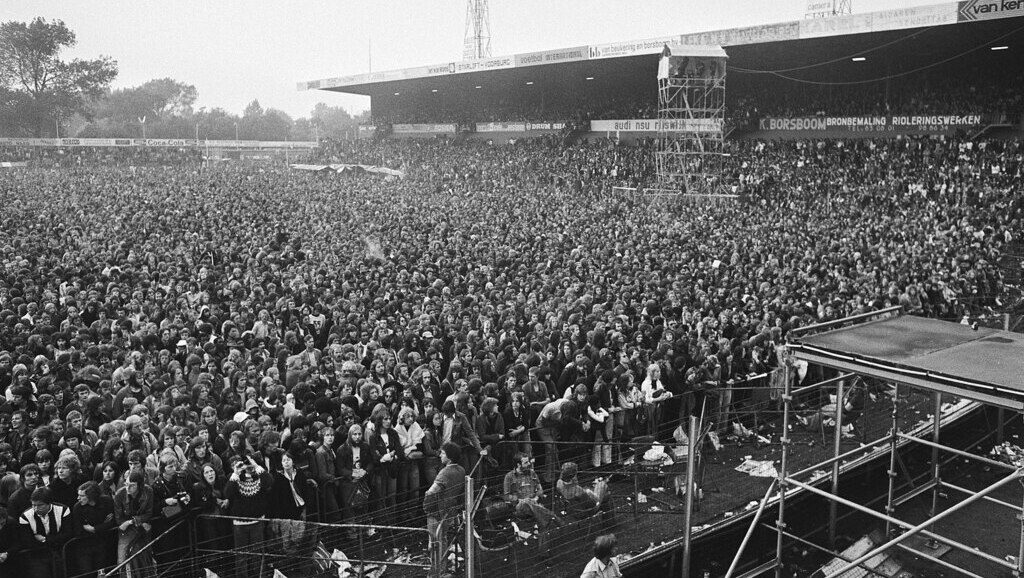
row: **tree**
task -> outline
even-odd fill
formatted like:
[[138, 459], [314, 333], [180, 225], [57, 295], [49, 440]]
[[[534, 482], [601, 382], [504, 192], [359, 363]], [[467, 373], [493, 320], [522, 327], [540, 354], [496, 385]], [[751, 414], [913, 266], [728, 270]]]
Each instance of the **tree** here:
[[56, 123], [64, 122], [76, 113], [86, 112], [87, 99], [100, 97], [117, 75], [117, 62], [105, 55], [92, 60], [74, 59], [66, 62], [59, 57], [62, 51], [77, 44], [75, 34], [60, 20], [50, 22], [38, 16], [30, 23], [11, 21], [0, 24], [0, 86], [21, 97], [15, 99], [14, 132], [41, 136]]
[[93, 121], [80, 135], [111, 137], [141, 136], [141, 119], [145, 119], [148, 138], [188, 138], [194, 136], [194, 124], [191, 120], [193, 113], [192, 106], [197, 96], [196, 87], [168, 78], [151, 80], [139, 86], [111, 91], [95, 102], [91, 108]]
[[321, 102], [316, 104], [311, 114], [311, 123], [321, 137], [340, 138], [344, 138], [357, 124], [350, 114], [342, 107], [339, 106], [333, 107]]

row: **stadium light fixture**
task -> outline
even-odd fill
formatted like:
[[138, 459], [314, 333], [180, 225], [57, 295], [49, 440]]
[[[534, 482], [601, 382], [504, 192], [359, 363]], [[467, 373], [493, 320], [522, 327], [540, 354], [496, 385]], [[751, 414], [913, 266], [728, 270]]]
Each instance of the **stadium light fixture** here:
[[589, 76], [584, 79], [588, 81], [594, 80], [594, 78], [593, 76]]
[[535, 83], [532, 81], [528, 81], [527, 80], [526, 85], [532, 85]]
[[394, 96], [399, 96], [400, 94], [400, 92], [396, 92], [395, 91]]
[[853, 57], [851, 60], [854, 62], [863, 62], [867, 60], [866, 57]]
[[438, 91], [438, 89], [432, 89], [431, 92], [433, 93], [437, 93]]
[[992, 51], [996, 51], [1007, 50], [1009, 47], [1006, 45], [1003, 45], [999, 46], [994, 46], [989, 49]]
[[481, 89], [482, 87], [481, 85], [477, 85], [476, 84], [475, 89]]

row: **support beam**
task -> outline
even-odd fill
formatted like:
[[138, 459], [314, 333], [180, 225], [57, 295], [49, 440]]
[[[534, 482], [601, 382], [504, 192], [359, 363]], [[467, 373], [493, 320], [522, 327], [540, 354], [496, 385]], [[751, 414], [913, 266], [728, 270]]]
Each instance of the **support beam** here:
[[895, 508], [912, 500], [922, 494], [934, 488], [941, 483], [934, 480], [930, 480], [918, 487], [913, 489], [907, 493], [892, 500], [892, 507]]
[[933, 563], [954, 571], [965, 576], [972, 578], [986, 578], [979, 575], [942, 560], [941, 559], [912, 548], [903, 544], [898, 544], [895, 546], [915, 556], [917, 556], [927, 560]]
[[[1020, 505], [1016, 505], [990, 496], [984, 496], [986, 501], [1000, 505], [1010, 509], [1017, 513], [1019, 515], [1024, 515], [1024, 509]], [[975, 492], [966, 488], [953, 484], [947, 481], [942, 481], [940, 485], [968, 495], [973, 495]]]
[[924, 445], [936, 448], [943, 451], [978, 461], [990, 466], [1007, 470], [1009, 472], [1013, 472], [1018, 469], [1009, 464], [960, 450], [913, 436], [901, 433], [898, 437]]
[[918, 377], [887, 368], [883, 365], [861, 363], [854, 359], [847, 360], [835, 358], [830, 352], [795, 343], [789, 347], [797, 359], [843, 371], [852, 372], [862, 376], [871, 377], [892, 383], [898, 383], [929, 391], [940, 391], [944, 394], [968, 399], [992, 406], [1003, 407], [1019, 412], [1024, 411], [1024, 393], [1003, 388], [987, 387], [992, 393], [987, 393], [978, 386], [965, 382], [952, 383], [948, 381], [938, 381], [934, 378]]
[[[881, 513], [859, 504], [828, 493], [815, 487], [792, 480], [787, 480], [792, 484], [826, 498], [838, 500], [842, 504], [848, 507], [890, 522], [895, 525], [907, 529], [913, 528], [912, 525], [899, 519]], [[922, 529], [919, 533], [955, 548], [982, 558], [1002, 567], [1013, 569], [1014, 565], [1009, 563], [1002, 559], [951, 539]]]
[[906, 532], [856, 559], [843, 565], [839, 570], [824, 578], [837, 578], [849, 570], [856, 567], [861, 563], [883, 553], [890, 548], [942, 520], [956, 513], [998, 489], [1021, 478], [1021, 473], [1019, 472], [991, 485], [980, 492], [976, 495], [969, 498], [932, 517], [921, 524], [911, 527]]
[[734, 557], [730, 566], [725, 575], [725, 578], [731, 578], [736, 569], [749, 542], [759, 522], [767, 503], [772, 495], [778, 481], [776, 478], [771, 483], [759, 505], [758, 509]]

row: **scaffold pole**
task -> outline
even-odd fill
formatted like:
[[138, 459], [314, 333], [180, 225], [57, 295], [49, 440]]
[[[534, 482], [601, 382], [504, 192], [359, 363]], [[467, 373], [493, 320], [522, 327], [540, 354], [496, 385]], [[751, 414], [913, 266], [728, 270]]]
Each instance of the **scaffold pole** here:
[[791, 393], [792, 389], [791, 380], [790, 365], [788, 361], [783, 364], [783, 414], [782, 431], [780, 442], [782, 446], [778, 481], [779, 491], [778, 516], [776, 524], [777, 529], [776, 548], [776, 561], [775, 574], [776, 578], [783, 578], [783, 538], [785, 527], [785, 498], [788, 487], [787, 481], [787, 475], [789, 444], [789, 428], [791, 404]]
[[[834, 451], [833, 457], [840, 455], [841, 449], [844, 408], [845, 380], [839, 380], [837, 384], [836, 397], [836, 413], [833, 446]], [[838, 509], [838, 504], [832, 500], [829, 505], [829, 521], [828, 530], [829, 542], [830, 546], [835, 546]], [[834, 460], [832, 466], [831, 493], [838, 496], [839, 490], [840, 461]]]
[[934, 397], [932, 442], [933, 442], [931, 457], [932, 461], [932, 481], [935, 485], [932, 492], [932, 497], [930, 515], [934, 516], [938, 513], [939, 484], [941, 480], [940, 475], [939, 449], [941, 426], [941, 414], [942, 396], [940, 392], [935, 392]]
[[687, 448], [687, 458], [686, 491], [684, 525], [684, 549], [682, 555], [682, 578], [690, 578], [691, 558], [692, 516], [693, 512], [695, 488], [695, 477], [694, 472], [696, 460], [696, 450], [699, 434], [697, 417], [690, 415], [689, 420], [689, 442]]
[[[895, 384], [892, 401], [891, 416], [890, 455], [890, 459], [889, 468], [887, 474], [889, 478], [888, 482], [887, 499], [885, 509], [885, 513], [891, 517], [894, 513], [895, 486], [897, 474], [896, 468], [898, 456], [899, 424], [899, 414], [898, 410], [899, 394], [899, 384]], [[892, 524], [888, 519], [886, 522], [886, 536], [889, 536], [892, 531]]]

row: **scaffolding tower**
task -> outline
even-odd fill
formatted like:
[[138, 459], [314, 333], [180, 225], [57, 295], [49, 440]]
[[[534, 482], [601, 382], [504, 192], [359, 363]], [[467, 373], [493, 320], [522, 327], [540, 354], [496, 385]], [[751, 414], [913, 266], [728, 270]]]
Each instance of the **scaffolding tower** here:
[[473, 60], [491, 57], [489, 6], [487, 0], [466, 0], [466, 22], [465, 27], [463, 60]]
[[724, 193], [722, 182], [726, 72], [727, 53], [719, 46], [666, 45], [659, 63], [658, 80], [658, 131], [656, 155], [657, 175], [661, 189], [677, 190], [687, 194], [711, 195]]

